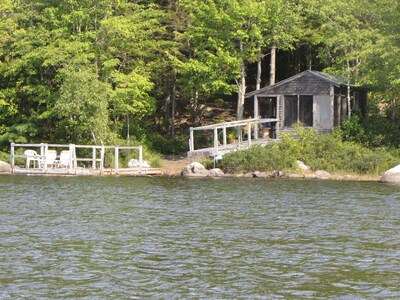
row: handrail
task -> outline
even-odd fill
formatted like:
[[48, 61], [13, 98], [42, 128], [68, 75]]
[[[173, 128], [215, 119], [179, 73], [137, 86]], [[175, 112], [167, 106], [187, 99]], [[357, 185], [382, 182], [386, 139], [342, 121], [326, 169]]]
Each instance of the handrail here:
[[[252, 119], [241, 120], [214, 124], [195, 127], [190, 127], [189, 148], [189, 152], [195, 151], [194, 146], [194, 131], [207, 130], [214, 130], [214, 136], [213, 151], [214, 155], [218, 155], [219, 148], [218, 141], [218, 130], [222, 128], [223, 138], [223, 146], [227, 146], [227, 136], [226, 129], [233, 127], [241, 127], [246, 126], [249, 133], [252, 129], [252, 125], [254, 125], [254, 135], [255, 139], [258, 139], [258, 124], [267, 123], [277, 123], [279, 120], [276, 118], [250, 118]], [[247, 143], [248, 147], [250, 147], [252, 143], [251, 138], [251, 134], [248, 134], [248, 138]], [[240, 148], [241, 141], [242, 137], [240, 132], [239, 136], [238, 147]]]
[[[119, 167], [118, 164], [119, 150], [139, 150], [139, 176], [142, 172], [143, 154], [143, 146], [107, 146], [91, 145], [59, 144], [52, 144], [42, 143], [38, 144], [34, 143], [30, 144], [21, 144], [11, 143], [11, 153], [10, 157], [11, 163], [11, 172], [14, 173], [15, 169], [15, 158], [27, 158], [27, 155], [20, 155], [15, 153], [15, 147], [32, 148], [40, 148], [40, 154], [36, 155], [37, 158], [45, 159], [47, 151], [49, 148], [64, 148], [68, 149], [70, 154], [69, 156], [68, 173], [71, 174], [75, 174], [78, 167], [77, 164], [78, 161], [87, 161], [92, 162], [92, 169], [96, 169], [96, 163], [99, 163], [99, 169], [102, 174], [104, 166], [105, 150], [110, 149], [114, 150], [115, 174], [118, 175], [118, 171]], [[80, 158], [76, 156], [76, 149], [80, 149], [78, 148], [93, 149], [91, 158], [80, 157]], [[100, 158], [97, 158], [96, 151], [100, 149]], [[45, 163], [41, 169], [45, 172], [47, 168]]]

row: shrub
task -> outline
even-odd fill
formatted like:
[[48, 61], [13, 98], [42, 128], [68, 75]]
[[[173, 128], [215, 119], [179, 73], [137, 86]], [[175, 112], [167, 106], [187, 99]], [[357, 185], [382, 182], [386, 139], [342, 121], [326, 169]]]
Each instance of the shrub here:
[[177, 136], [173, 137], [169, 136], [163, 136], [159, 134], [155, 134], [150, 137], [146, 143], [151, 149], [158, 152], [162, 154], [172, 154], [176, 155], [186, 151], [188, 151], [188, 147], [187, 138], [185, 137]]
[[265, 147], [259, 146], [254, 146], [249, 149], [226, 154], [221, 161], [221, 167], [225, 172], [232, 173], [255, 171], [287, 170], [294, 167], [294, 161], [299, 160], [304, 162], [314, 170], [322, 169], [331, 172], [344, 172], [362, 174], [372, 174], [376, 175], [400, 163], [400, 150], [389, 150], [383, 147], [371, 149], [354, 142], [342, 142], [342, 131], [335, 131], [330, 134], [320, 134], [314, 129], [310, 129], [298, 127], [293, 135], [283, 135], [282, 139], [280, 143], [269, 143]]

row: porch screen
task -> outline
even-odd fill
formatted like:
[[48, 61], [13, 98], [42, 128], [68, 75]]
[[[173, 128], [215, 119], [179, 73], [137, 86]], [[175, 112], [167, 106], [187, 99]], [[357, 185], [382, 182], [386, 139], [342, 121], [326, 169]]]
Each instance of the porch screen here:
[[312, 127], [313, 125], [313, 96], [307, 95], [300, 95], [299, 104], [299, 120], [304, 126], [308, 126]]
[[284, 105], [285, 109], [284, 120], [284, 127], [292, 127], [292, 125], [298, 121], [298, 100], [297, 96], [284, 96]]
[[308, 126], [313, 127], [313, 96], [309, 95], [304, 95], [296, 96], [298, 95], [291, 96], [293, 95], [288, 95], [284, 97], [285, 112], [284, 127], [292, 127], [295, 122], [301, 122], [304, 126]]

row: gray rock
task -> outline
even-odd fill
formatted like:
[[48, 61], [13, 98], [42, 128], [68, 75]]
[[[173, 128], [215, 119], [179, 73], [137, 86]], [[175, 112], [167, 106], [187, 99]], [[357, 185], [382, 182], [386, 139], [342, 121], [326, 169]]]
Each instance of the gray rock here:
[[317, 178], [322, 179], [327, 179], [331, 178], [331, 174], [329, 172], [322, 170], [318, 170], [315, 172], [315, 176], [316, 174]]
[[314, 174], [304, 174], [303, 177], [304, 175], [304, 179], [317, 179], [317, 176]]
[[396, 183], [400, 184], [400, 165], [397, 165], [397, 166], [381, 174], [381, 178], [380, 180], [381, 182], [392, 183]]
[[305, 178], [304, 177], [304, 175], [296, 174], [290, 174], [289, 173], [288, 178], [295, 179]]
[[302, 161], [297, 160], [296, 163], [299, 169], [304, 172], [311, 172], [311, 168], [303, 163]]
[[140, 167], [140, 166], [144, 168], [150, 168], [150, 164], [146, 161], [142, 161], [141, 165], [139, 161], [140, 160], [135, 159], [131, 159], [128, 163], [128, 167], [131, 168]]
[[0, 161], [0, 172], [11, 172], [11, 167], [9, 163], [2, 161]]
[[273, 171], [271, 172], [261, 172], [257, 171], [253, 173], [253, 177], [256, 178], [270, 178], [277, 177], [278, 172]]
[[223, 177], [225, 176], [224, 172], [220, 169], [219, 168], [215, 168], [210, 170], [209, 171], [209, 176], [212, 177]]
[[181, 173], [181, 176], [186, 177], [205, 177], [209, 176], [210, 172], [201, 164], [197, 162], [194, 162], [190, 164], [186, 166], [185, 166]]

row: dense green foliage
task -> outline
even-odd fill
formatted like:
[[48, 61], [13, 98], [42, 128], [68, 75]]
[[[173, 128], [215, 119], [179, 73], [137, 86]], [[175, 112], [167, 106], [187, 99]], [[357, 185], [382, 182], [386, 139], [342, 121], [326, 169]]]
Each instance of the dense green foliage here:
[[340, 129], [331, 134], [320, 134], [314, 129], [298, 127], [293, 135], [284, 135], [281, 143], [270, 143], [265, 146], [254, 146], [247, 150], [229, 153], [223, 156], [219, 166], [225, 171], [229, 173], [235, 173], [255, 171], [271, 171], [296, 170], [296, 160], [302, 161], [308, 165], [314, 170], [325, 170], [331, 172], [377, 175], [400, 163], [400, 151], [390, 150], [382, 147], [374, 149], [364, 147], [357, 143], [351, 142], [343, 142], [343, 133]]
[[361, 142], [373, 147], [384, 145], [399, 147], [400, 94], [400, 43], [399, 34], [400, 6], [397, 0], [327, 0], [228, 0], [139, 0], [135, 1], [83, 0], [35, 0], [21, 1], [3, 0], [0, 4], [0, 150], [7, 151], [10, 142], [55, 142], [109, 144], [114, 143], [129, 144], [133, 141], [139, 141], [158, 151], [174, 153], [184, 150], [188, 123], [197, 125], [200, 106], [222, 98], [232, 107], [237, 107], [238, 115], [243, 112], [243, 94], [256, 86], [256, 65], [263, 65], [261, 80], [264, 85], [269, 81], [269, 53], [272, 46], [278, 49], [276, 78], [280, 80], [306, 69], [325, 70], [346, 76], [357, 84], [368, 85], [371, 91], [369, 114], [366, 119], [349, 121], [344, 130], [346, 139]]

